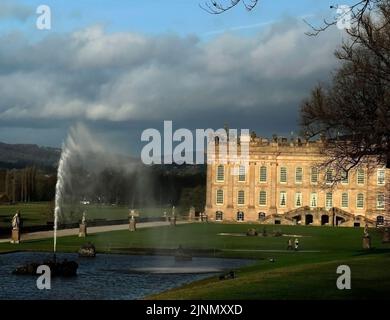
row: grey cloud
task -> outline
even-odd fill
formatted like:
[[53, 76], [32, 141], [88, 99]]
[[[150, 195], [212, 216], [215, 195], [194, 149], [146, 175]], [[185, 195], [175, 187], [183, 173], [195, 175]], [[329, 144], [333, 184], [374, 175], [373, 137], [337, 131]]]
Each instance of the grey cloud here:
[[17, 3], [16, 1], [7, 0], [3, 0], [0, 4], [0, 20], [3, 19], [16, 19], [22, 21], [29, 19], [27, 18], [33, 14], [34, 14], [34, 9], [29, 6]]
[[341, 40], [340, 31], [330, 30], [316, 38], [304, 36], [307, 26], [295, 20], [288, 19], [282, 22], [274, 24], [252, 37], [243, 37], [233, 34], [223, 34], [209, 41], [202, 41], [195, 36], [181, 37], [173, 35], [146, 36], [129, 32], [109, 33], [99, 26], [95, 26], [69, 34], [61, 35], [50, 35], [39, 42], [32, 43], [20, 36], [7, 36], [7, 42], [0, 40], [0, 120], [15, 124], [19, 121], [68, 122], [79, 120], [121, 123], [130, 122], [147, 123], [151, 121], [174, 120], [184, 126], [204, 128], [204, 124], [231, 122], [267, 128], [273, 123], [276, 131], [286, 130], [285, 124], [296, 119], [299, 102], [316, 82], [327, 79], [336, 62], [332, 54]]

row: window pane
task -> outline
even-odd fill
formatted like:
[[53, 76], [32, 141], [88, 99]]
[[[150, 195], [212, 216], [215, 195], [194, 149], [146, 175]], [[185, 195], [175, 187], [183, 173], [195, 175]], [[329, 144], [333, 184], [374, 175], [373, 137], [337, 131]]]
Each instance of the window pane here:
[[260, 191], [259, 198], [259, 205], [261, 206], [265, 206], [267, 203], [267, 195], [266, 191]]
[[333, 183], [333, 169], [327, 169], [326, 172], [326, 183], [329, 184]]
[[326, 193], [326, 204], [325, 204], [327, 209], [329, 209], [333, 207], [333, 197], [332, 193]]
[[377, 196], [377, 209], [384, 209], [385, 207], [385, 198], [383, 193], [378, 193]]
[[260, 182], [266, 182], [267, 180], [267, 167], [263, 166], [261, 166], [260, 169]]
[[348, 193], [343, 193], [342, 196], [341, 203], [341, 207], [344, 208], [348, 208], [349, 204], [349, 202]]
[[217, 201], [216, 199], [217, 204], [223, 204], [224, 200], [224, 195], [223, 190], [219, 189], [221, 190], [217, 190]]
[[364, 184], [365, 182], [365, 173], [363, 169], [358, 169], [357, 174], [357, 183], [360, 184]]
[[280, 206], [282, 207], [286, 206], [286, 192], [282, 191], [281, 193], [280, 191]]
[[224, 167], [223, 165], [219, 165], [217, 168], [217, 181], [224, 181]]
[[310, 204], [311, 207], [317, 207], [317, 193], [311, 193], [311, 197]]
[[238, 191], [238, 204], [240, 205], [244, 205], [245, 203], [245, 192], [243, 190], [239, 190], [241, 191]]
[[301, 192], [297, 192], [296, 194], [295, 201], [295, 206], [297, 207], [301, 207], [302, 205], [302, 194]]
[[313, 183], [317, 183], [318, 181], [318, 169], [314, 167], [312, 168], [311, 169], [311, 182]]
[[295, 176], [296, 183], [302, 183], [303, 177], [303, 169], [301, 167], [297, 167], [299, 168], [296, 168], [296, 178]]
[[360, 193], [358, 194], [357, 195], [357, 208], [361, 209], [364, 208], [364, 194]]
[[342, 171], [341, 176], [341, 182], [344, 184], [348, 184], [348, 172], [344, 171]]
[[378, 169], [377, 176], [377, 184], [380, 185], [384, 185], [385, 183], [385, 170], [383, 169]]
[[244, 166], [240, 166], [239, 169], [239, 181], [245, 181], [246, 179], [246, 167]]
[[285, 183], [287, 182], [287, 168], [285, 167], [281, 167], [280, 170], [280, 182]]

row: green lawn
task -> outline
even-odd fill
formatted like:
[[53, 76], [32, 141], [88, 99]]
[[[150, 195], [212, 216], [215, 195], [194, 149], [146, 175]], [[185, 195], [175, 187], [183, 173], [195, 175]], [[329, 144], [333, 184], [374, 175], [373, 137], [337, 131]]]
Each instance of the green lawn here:
[[[58, 251], [75, 252], [86, 241], [92, 241], [100, 252], [131, 252], [131, 248], [176, 248], [180, 245], [187, 249], [200, 250], [208, 250], [206, 254], [221, 257], [244, 258], [255, 259], [253, 265], [237, 270], [237, 279], [221, 281], [215, 277], [201, 281], [151, 297], [159, 299], [285, 299], [328, 298], [334, 299], [347, 298], [388, 298], [390, 291], [390, 275], [387, 271], [390, 261], [390, 244], [381, 244], [381, 234], [376, 230], [370, 230], [374, 249], [367, 251], [361, 249], [363, 228], [344, 228], [297, 226], [265, 226], [269, 237], [242, 237], [217, 235], [221, 233], [245, 233], [249, 227], [256, 227], [260, 232], [264, 226], [243, 224], [219, 224], [213, 223], [205, 224], [196, 223], [174, 227], [167, 227], [140, 229], [136, 232], [120, 231], [103, 233], [89, 236], [86, 240], [75, 237], [58, 238]], [[0, 251], [21, 250], [51, 250], [53, 241], [48, 239], [26, 242], [19, 245], [0, 244]], [[350, 265], [352, 272], [352, 290], [339, 291], [336, 287], [336, 267], [342, 264]], [[288, 238], [271, 236], [272, 232], [280, 230], [285, 234], [300, 235], [300, 252], [285, 251]], [[272, 257], [276, 262], [269, 262]]]

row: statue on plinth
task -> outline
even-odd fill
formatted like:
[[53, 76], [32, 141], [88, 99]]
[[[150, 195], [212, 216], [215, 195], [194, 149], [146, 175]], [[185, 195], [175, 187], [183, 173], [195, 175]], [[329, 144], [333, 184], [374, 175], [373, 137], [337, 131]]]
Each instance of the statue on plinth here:
[[20, 243], [20, 211], [18, 210], [15, 214], [12, 219], [12, 236], [11, 243], [16, 244]]
[[87, 235], [87, 228], [86, 217], [86, 213], [84, 210], [81, 222], [79, 226], [79, 237], [86, 237]]
[[371, 249], [371, 238], [369, 234], [368, 224], [366, 224], [364, 228], [363, 243], [363, 249]]
[[129, 223], [129, 230], [133, 232], [134, 231], [136, 231], [136, 221], [134, 215], [135, 217], [135, 210], [130, 210], [129, 216], [130, 214]]

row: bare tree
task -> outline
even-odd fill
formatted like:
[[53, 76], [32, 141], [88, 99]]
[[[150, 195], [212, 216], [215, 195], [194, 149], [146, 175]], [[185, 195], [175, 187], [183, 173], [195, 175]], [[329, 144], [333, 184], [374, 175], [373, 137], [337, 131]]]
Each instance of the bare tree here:
[[360, 27], [355, 27], [348, 31], [351, 41], [343, 44], [342, 48], [336, 52], [336, 57], [343, 63], [333, 77], [331, 85], [325, 87], [320, 85], [313, 89], [310, 97], [303, 102], [301, 109], [301, 125], [308, 138], [322, 135], [325, 139], [324, 151], [328, 157], [328, 164], [347, 172], [351, 169], [362, 164], [370, 163], [390, 166], [390, 24], [390, 0], [383, 0], [379, 5], [374, 17], [367, 13], [361, 18]]
[[209, 13], [214, 14], [220, 14], [225, 12], [235, 7], [239, 4], [242, 4], [246, 9], [246, 10], [250, 11], [255, 8], [256, 5], [258, 4], [259, 0], [230, 0], [222, 1], [209, 0], [211, 1], [207, 1], [202, 5], [200, 5], [201, 8]]

